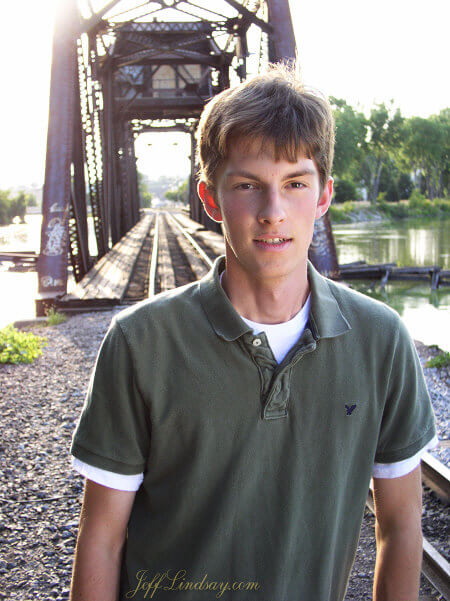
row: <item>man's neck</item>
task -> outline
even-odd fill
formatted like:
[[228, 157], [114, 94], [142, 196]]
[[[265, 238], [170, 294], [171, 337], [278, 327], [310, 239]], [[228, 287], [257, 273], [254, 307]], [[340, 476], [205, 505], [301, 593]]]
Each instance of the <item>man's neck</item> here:
[[304, 274], [294, 274], [275, 283], [256, 279], [250, 279], [234, 273], [232, 267], [228, 268], [223, 274], [222, 281], [222, 286], [230, 301], [238, 313], [245, 318], [255, 322], [269, 324], [283, 323], [293, 318], [303, 307], [308, 297], [310, 290], [305, 264]]

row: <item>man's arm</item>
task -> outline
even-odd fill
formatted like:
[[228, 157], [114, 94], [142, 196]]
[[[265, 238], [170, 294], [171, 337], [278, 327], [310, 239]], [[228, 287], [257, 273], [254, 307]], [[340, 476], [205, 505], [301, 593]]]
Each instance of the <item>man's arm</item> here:
[[81, 511], [78, 537], [75, 552], [70, 595], [70, 601], [117, 601], [119, 593], [120, 570], [123, 546], [126, 536], [128, 522], [136, 492], [123, 491], [109, 488], [87, 479], [85, 486], [83, 503]]
[[373, 485], [376, 520], [375, 528], [377, 549], [373, 591], [373, 601], [417, 601], [419, 592], [422, 557], [422, 530], [421, 525], [422, 505], [421, 467], [420, 465], [410, 473], [396, 478], [373, 478]]

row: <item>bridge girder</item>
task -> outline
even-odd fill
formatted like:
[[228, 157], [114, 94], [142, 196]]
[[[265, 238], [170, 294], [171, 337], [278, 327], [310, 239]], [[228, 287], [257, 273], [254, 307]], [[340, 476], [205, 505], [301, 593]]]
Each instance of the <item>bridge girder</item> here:
[[[66, 293], [68, 254], [78, 282], [92, 265], [92, 260], [101, 258], [139, 219], [140, 201], [138, 191], [134, 139], [138, 133], [172, 129], [189, 133], [191, 137], [190, 216], [212, 230], [221, 232], [220, 225], [212, 221], [202, 209], [196, 190], [196, 153], [194, 133], [200, 115], [207, 100], [229, 86], [232, 79], [245, 79], [247, 71], [247, 58], [257, 56], [259, 70], [267, 62], [296, 57], [295, 38], [287, 0], [222, 0], [222, 7], [212, 11], [207, 1], [158, 0], [158, 8], [145, 13], [144, 4], [133, 6], [123, 0], [108, 1], [97, 13], [82, 14], [76, 0], [60, 2], [54, 31], [49, 120], [43, 206], [37, 313], [42, 314], [46, 303]], [[309, 257], [320, 271], [331, 277], [338, 276], [338, 267], [328, 214], [316, 226]], [[97, 255], [91, 258], [88, 247], [86, 189], [94, 221]], [[259, 48], [256, 52], [249, 52], [248, 30], [252, 26], [260, 31]]]

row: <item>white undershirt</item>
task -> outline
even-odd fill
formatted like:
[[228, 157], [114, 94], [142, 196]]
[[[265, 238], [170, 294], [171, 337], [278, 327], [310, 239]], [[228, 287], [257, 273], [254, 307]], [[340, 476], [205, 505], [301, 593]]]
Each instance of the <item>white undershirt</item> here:
[[[305, 303], [299, 312], [289, 321], [278, 324], [265, 324], [252, 321], [240, 316], [243, 321], [252, 328], [255, 335], [265, 331], [271, 349], [278, 363], [282, 361], [288, 352], [298, 340], [303, 332], [309, 317], [311, 295], [309, 294]], [[111, 471], [98, 468], [84, 462], [71, 455], [73, 468], [87, 478], [105, 486], [116, 489], [128, 491], [137, 491], [144, 478], [143, 473], [132, 475], [124, 475], [115, 473]], [[372, 476], [382, 478], [393, 478], [406, 475], [419, 465], [422, 454], [427, 450], [434, 448], [439, 442], [436, 436], [413, 456], [404, 460], [392, 463], [374, 463]], [[220, 275], [220, 282], [222, 282], [223, 271]]]
[[310, 295], [309, 295], [302, 309], [290, 320], [279, 324], [262, 324], [248, 319], [241, 316], [242, 320], [253, 329], [253, 334], [256, 335], [264, 331], [267, 337], [271, 349], [277, 362], [280, 364], [288, 352], [295, 344], [298, 340], [303, 332], [308, 320], [310, 303]]

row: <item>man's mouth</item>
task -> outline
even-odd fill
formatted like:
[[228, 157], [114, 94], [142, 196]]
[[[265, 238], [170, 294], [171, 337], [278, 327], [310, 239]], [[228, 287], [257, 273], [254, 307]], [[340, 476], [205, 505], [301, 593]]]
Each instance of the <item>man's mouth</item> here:
[[262, 242], [276, 244], [290, 240], [291, 240], [291, 238], [283, 237], [274, 237], [272, 238], [261, 238], [255, 239], [255, 241], [260, 242]]
[[266, 238], [259, 238], [254, 240], [257, 245], [261, 247], [273, 247], [282, 248], [288, 245], [292, 240], [292, 238], [282, 237], [268, 237]]

